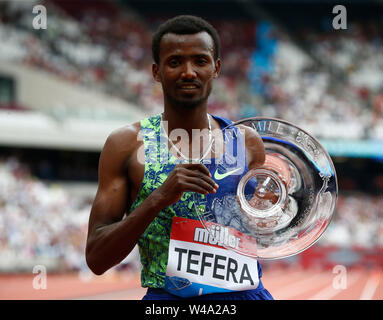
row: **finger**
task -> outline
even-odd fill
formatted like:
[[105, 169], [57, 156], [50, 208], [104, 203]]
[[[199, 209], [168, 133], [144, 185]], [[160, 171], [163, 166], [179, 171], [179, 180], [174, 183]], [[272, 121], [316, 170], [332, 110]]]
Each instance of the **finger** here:
[[185, 182], [183, 186], [184, 191], [196, 192], [202, 194], [206, 195], [210, 193], [209, 191], [199, 185], [195, 183], [191, 183]]
[[205, 174], [210, 177], [211, 177], [211, 173], [210, 172], [206, 166], [200, 163], [190, 163], [188, 164], [184, 164], [184, 168], [185, 168], [193, 170], [197, 170]]
[[[209, 183], [204, 180], [197, 177], [187, 177], [186, 179], [187, 183], [191, 183], [199, 186], [209, 193], [216, 193], [216, 189], [218, 189], [213, 185]], [[214, 181], [213, 184], [215, 184]]]
[[200, 171], [189, 170], [189, 176], [195, 177], [203, 180], [209, 184], [214, 188], [217, 189], [219, 187], [213, 179]]

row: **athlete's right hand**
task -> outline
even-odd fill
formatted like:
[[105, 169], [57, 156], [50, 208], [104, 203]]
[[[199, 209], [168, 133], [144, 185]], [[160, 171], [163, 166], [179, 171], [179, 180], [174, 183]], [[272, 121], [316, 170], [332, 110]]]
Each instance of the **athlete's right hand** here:
[[218, 188], [218, 186], [212, 178], [210, 173], [206, 166], [200, 163], [191, 163], [189, 164], [177, 164], [173, 170], [161, 186], [154, 191], [161, 199], [161, 203], [165, 206], [171, 205], [179, 201], [185, 191], [191, 191], [206, 195], [210, 193], [215, 193]]

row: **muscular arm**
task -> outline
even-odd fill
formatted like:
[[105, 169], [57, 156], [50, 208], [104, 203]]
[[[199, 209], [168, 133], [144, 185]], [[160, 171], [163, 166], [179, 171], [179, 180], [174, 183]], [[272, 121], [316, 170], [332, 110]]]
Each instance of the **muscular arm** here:
[[[267, 164], [269, 158], [265, 151], [264, 145], [262, 139], [257, 132], [253, 129], [249, 127], [244, 127], [245, 133], [245, 140], [248, 165], [249, 170], [254, 169], [260, 168]], [[274, 204], [279, 198], [272, 193], [265, 193], [262, 198], [264, 200], [269, 200]], [[248, 202], [251, 204], [257, 202], [258, 196], [255, 191], [254, 197]], [[259, 185], [257, 189], [260, 187]]]
[[[88, 265], [93, 272], [97, 274], [101, 274], [124, 259], [132, 250], [147, 226], [161, 209], [161, 203], [154, 195], [148, 198], [135, 210], [124, 219], [123, 218], [128, 209], [130, 188], [127, 176], [127, 163], [137, 148], [137, 131], [133, 126], [128, 128], [118, 130], [112, 133], [108, 138], [101, 153], [99, 163], [99, 183], [97, 193], [91, 210], [89, 222], [87, 243], [86, 248], [86, 258]], [[125, 142], [130, 140], [130, 145]]]
[[[255, 130], [245, 126], [245, 140], [248, 163], [248, 169], [255, 169], [261, 167], [267, 168], [268, 170], [272, 169], [279, 174], [281, 178], [287, 186], [289, 184], [291, 177], [287, 164], [280, 159], [276, 156], [271, 154], [266, 154], [264, 146], [262, 139], [259, 135]], [[278, 199], [278, 196], [271, 192], [268, 192], [262, 196], [263, 201], [266, 199], [271, 201], [272, 203], [276, 203]], [[257, 193], [255, 193], [255, 197], [257, 197]]]
[[90, 214], [86, 252], [86, 258], [89, 268], [96, 274], [101, 274], [123, 260], [132, 250], [147, 227], [162, 209], [174, 203], [180, 199], [184, 191], [192, 191], [206, 194], [210, 192], [215, 192], [215, 182], [210, 178], [208, 169], [200, 164], [193, 164], [177, 165], [161, 187], [152, 192], [138, 207], [123, 219], [126, 212], [130, 207], [129, 199], [131, 183], [127, 169], [129, 161], [136, 161], [137, 153], [140, 144], [137, 140], [138, 126], [133, 126], [116, 131], [109, 136], [101, 153], [99, 164], [99, 185]]
[[262, 139], [256, 131], [256, 130], [246, 126], [241, 126], [241, 129], [245, 131], [245, 135], [246, 157], [249, 170], [251, 169], [255, 169], [262, 166], [265, 161], [265, 150], [264, 145]]

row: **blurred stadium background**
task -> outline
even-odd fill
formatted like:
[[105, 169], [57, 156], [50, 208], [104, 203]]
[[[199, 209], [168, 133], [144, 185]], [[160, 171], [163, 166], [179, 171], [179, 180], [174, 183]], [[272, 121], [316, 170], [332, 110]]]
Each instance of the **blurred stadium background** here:
[[[293, 122], [314, 135], [327, 149], [335, 164], [339, 185], [339, 199], [334, 219], [320, 241], [302, 254], [285, 260], [264, 262], [263, 282], [277, 299], [383, 299], [383, 1], [289, 1], [211, 0], [205, 1], [71, 0], [31, 1], [0, 1], [0, 299], [140, 299], [144, 292], [139, 286], [139, 264], [137, 253], [133, 252], [123, 263], [99, 277], [93, 276], [86, 265], [84, 251], [90, 207], [97, 187], [97, 169], [99, 153], [107, 136], [112, 130], [162, 110], [162, 88], [151, 79], [151, 34], [162, 21], [177, 14], [195, 14], [207, 19], [217, 28], [221, 36], [223, 69], [215, 84], [208, 111], [234, 120], [254, 116], [278, 117]], [[335, 4], [344, 4], [347, 10], [347, 30], [334, 30], [332, 10]], [[32, 7], [39, 3], [47, 8], [47, 30], [34, 30]], [[43, 265], [48, 271], [47, 290], [35, 290], [31, 284], [34, 278], [33, 267]], [[334, 284], [342, 270], [347, 272], [347, 287], [340, 287]]]

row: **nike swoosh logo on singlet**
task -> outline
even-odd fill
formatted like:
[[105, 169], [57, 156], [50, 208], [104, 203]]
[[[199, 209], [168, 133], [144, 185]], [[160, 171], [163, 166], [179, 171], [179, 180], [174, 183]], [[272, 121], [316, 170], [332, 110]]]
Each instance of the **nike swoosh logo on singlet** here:
[[221, 174], [217, 171], [219, 170], [217, 168], [214, 174], [214, 178], [217, 180], [219, 180], [223, 179], [228, 176], [236, 172], [242, 168], [237, 168], [237, 169]]

